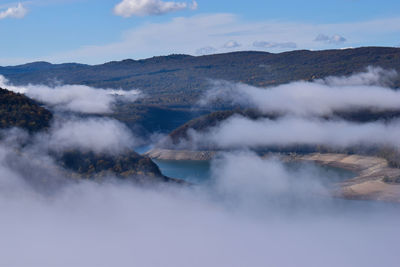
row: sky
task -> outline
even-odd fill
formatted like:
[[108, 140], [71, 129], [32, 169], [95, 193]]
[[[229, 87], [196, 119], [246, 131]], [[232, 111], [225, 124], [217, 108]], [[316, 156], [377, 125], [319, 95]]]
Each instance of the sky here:
[[138, 59], [177, 53], [181, 54], [200, 55], [235, 51], [252, 50], [265, 51], [275, 53], [298, 49], [320, 50], [325, 49], [338, 49], [365, 46], [400, 46], [400, 1], [394, 0], [333, 0], [322, 1], [310, 0], [306, 1], [286, 0], [275, 1], [263, 0], [236, 1], [190, 0], [38, 0], [23, 1], [0, 0], [0, 66], [13, 65], [36, 61], [46, 61], [54, 63], [73, 62], [96, 64], [129, 58]]

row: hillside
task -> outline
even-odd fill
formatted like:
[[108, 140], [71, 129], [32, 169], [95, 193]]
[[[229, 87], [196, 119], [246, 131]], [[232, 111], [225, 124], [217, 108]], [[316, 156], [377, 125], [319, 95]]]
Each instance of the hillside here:
[[[142, 103], [169, 106], [185, 106], [195, 103], [199, 94], [209, 86], [208, 79], [220, 79], [245, 83], [257, 86], [265, 86], [285, 83], [296, 80], [307, 80], [334, 75], [347, 75], [361, 70], [370, 65], [380, 66], [384, 68], [400, 70], [400, 48], [366, 47], [354, 49], [316, 51], [300, 50], [275, 54], [264, 52], [237, 52], [196, 57], [185, 55], [174, 55], [157, 57], [141, 60], [127, 60], [111, 62], [93, 66], [73, 63], [65, 64], [52, 64], [44, 62], [39, 62], [11, 67], [0, 67], [0, 74], [5, 76], [12, 82], [16, 84], [39, 83], [51, 83], [56, 80], [68, 84], [83, 84], [96, 87], [129, 89], [137, 88], [151, 96]], [[396, 86], [400, 86], [400, 81], [396, 81]]]
[[137, 182], [154, 182], [169, 181], [172, 179], [163, 176], [158, 167], [150, 158], [142, 156], [133, 151], [129, 151], [121, 155], [114, 156], [102, 154], [84, 153], [74, 150], [70, 150], [60, 155], [55, 155], [56, 158], [60, 165], [66, 169], [73, 171], [75, 177], [83, 179], [100, 179], [112, 174], [122, 179], [128, 179]]
[[0, 128], [2, 129], [15, 127], [19, 127], [29, 131], [30, 132], [35, 132], [49, 127], [52, 117], [52, 113], [39, 105], [34, 101], [23, 95], [14, 93], [9, 91], [5, 89], [0, 88]]
[[[237, 52], [196, 57], [187, 55], [175, 55], [156, 57], [140, 60], [132, 60], [114, 61], [99, 65], [88, 65], [72, 63], [64, 64], [52, 64], [44, 62], [36, 62], [18, 66], [6, 67], [0, 67], [0, 73], [15, 84], [51, 84], [58, 80], [66, 84], [83, 84], [95, 87], [104, 88], [140, 89], [146, 97], [134, 103], [120, 103], [113, 117], [131, 126], [139, 124], [145, 131], [152, 132], [157, 131], [168, 132], [189, 120], [215, 110], [205, 110], [192, 107], [198, 102], [199, 98], [211, 85], [211, 80], [224, 80], [247, 83], [251, 85], [264, 87], [286, 83], [299, 80], [311, 80], [333, 75], [347, 75], [364, 70], [368, 66], [378, 66], [388, 69], [394, 69], [400, 72], [400, 48], [374, 47], [364, 47], [353, 49], [314, 51], [300, 50], [275, 54], [264, 52]], [[393, 87], [400, 87], [400, 78], [394, 81]]]
[[[162, 175], [158, 167], [151, 159], [142, 156], [133, 151], [129, 151], [121, 155], [116, 156], [102, 155], [98, 155], [91, 153], [82, 153], [77, 150], [72, 150], [59, 154], [52, 154], [51, 156], [56, 159], [60, 166], [74, 173], [73, 176], [86, 179], [114, 175], [120, 178], [129, 179], [136, 181], [169, 181], [170, 179]], [[50, 127], [50, 122], [53, 116], [51, 112], [26, 96], [8, 91], [0, 88], [0, 129], [6, 129], [14, 127], [19, 127], [28, 131], [33, 134], [41, 130], [46, 130]], [[23, 157], [28, 155], [20, 155]]]
[[[279, 114], [264, 114], [252, 109], [239, 109], [239, 108], [232, 110], [228, 110], [216, 111], [193, 119], [176, 128], [169, 133], [173, 146], [184, 140], [188, 141], [188, 131], [191, 129], [200, 132], [205, 132], [211, 128], [230, 118], [232, 115], [238, 115], [255, 120], [262, 118], [268, 118], [273, 120], [279, 117]], [[400, 110], [391, 110], [383, 111], [371, 109], [356, 109], [358, 110], [346, 111], [337, 111], [329, 116], [323, 116], [324, 119], [328, 120], [340, 118], [346, 121], [361, 123], [380, 121], [391, 121], [389, 120], [400, 118]]]

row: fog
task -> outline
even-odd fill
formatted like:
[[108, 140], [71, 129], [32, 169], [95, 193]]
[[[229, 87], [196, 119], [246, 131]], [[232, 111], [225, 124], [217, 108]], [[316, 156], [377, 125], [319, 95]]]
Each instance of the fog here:
[[236, 148], [257, 148], [271, 146], [315, 145], [341, 149], [353, 146], [389, 146], [399, 148], [400, 121], [396, 117], [386, 121], [380, 120], [364, 123], [348, 121], [337, 117], [335, 112], [345, 111], [349, 112], [365, 110], [378, 111], [400, 111], [400, 91], [390, 87], [398, 76], [394, 70], [387, 70], [377, 67], [368, 67], [365, 71], [348, 76], [317, 79], [311, 82], [301, 81], [280, 85], [275, 87], [261, 88], [248, 85], [221, 81], [214, 81], [212, 87], [204, 96], [200, 102], [201, 105], [212, 105], [216, 102], [258, 110], [262, 114], [275, 114], [280, 115], [275, 119], [262, 118], [253, 119], [237, 115], [231, 117], [210, 128], [197, 131], [190, 129], [188, 133], [188, 140], [182, 140], [180, 144], [182, 147], [231, 149]]
[[58, 121], [52, 125], [48, 134], [43, 134], [38, 136], [43, 146], [48, 146], [50, 150], [57, 151], [64, 151], [70, 149], [76, 149], [85, 152], [89, 152], [115, 154], [121, 153], [141, 144], [142, 140], [141, 138], [133, 135], [127, 126], [115, 120], [106, 118], [89, 118], [83, 119], [73, 118], [69, 118]]
[[264, 113], [274, 112], [299, 116], [328, 115], [335, 111], [342, 111], [371, 108], [377, 110], [388, 110], [399, 109], [400, 105], [400, 91], [389, 88], [393, 79], [397, 77], [397, 72], [385, 70], [378, 68], [370, 67], [364, 72], [345, 77], [329, 77], [325, 79], [316, 80], [312, 82], [300, 81], [267, 88], [259, 88], [243, 84], [239, 84], [223, 81], [214, 81], [213, 86], [200, 101], [200, 105], [209, 105], [217, 101], [251, 108], [255, 108]]
[[234, 116], [211, 128], [204, 132], [189, 131], [189, 139], [193, 145], [200, 147], [235, 148], [248, 147], [253, 148], [278, 145], [278, 146], [303, 144], [306, 145], [322, 145], [339, 148], [343, 148], [358, 145], [388, 145], [400, 148], [400, 141], [398, 137], [400, 134], [400, 121], [396, 120], [387, 123], [381, 122], [361, 123], [357, 123], [340, 120], [326, 120], [315, 118], [291, 117], [283, 117], [277, 120], [265, 119], [254, 120], [240, 116]]
[[83, 85], [59, 85], [52, 87], [44, 85], [35, 85], [15, 86], [11, 84], [5, 77], [0, 75], [0, 87], [18, 93], [22, 93], [33, 99], [44, 103], [51, 107], [61, 111], [68, 111], [91, 114], [100, 113], [108, 113], [112, 112], [117, 100], [124, 101], [133, 102], [138, 99], [140, 95], [140, 91], [136, 90], [124, 90], [106, 89], [94, 88]]
[[[248, 87], [252, 93], [246, 99], [246, 104], [267, 111], [281, 111], [288, 114], [275, 121], [267, 119], [251, 120], [237, 115], [210, 129], [207, 133], [190, 132], [192, 139], [199, 143], [212, 143], [223, 148], [238, 149], [222, 153], [211, 162], [210, 181], [200, 184], [183, 184], [163, 183], [145, 186], [113, 177], [104, 178], [102, 182], [87, 180], [74, 180], [51, 158], [51, 153], [73, 149], [118, 155], [141, 144], [142, 140], [136, 136], [123, 124], [112, 119], [89, 117], [83, 118], [58, 114], [47, 131], [32, 136], [20, 129], [2, 130], [0, 146], [0, 266], [14, 267], [29, 266], [150, 266], [175, 267], [234, 266], [331, 267], [373, 267], [377, 266], [398, 267], [398, 257], [400, 208], [398, 204], [336, 199], [333, 193], [338, 188], [336, 182], [343, 178], [338, 172], [309, 164], [292, 167], [274, 158], [262, 158], [248, 149], [268, 144], [329, 144], [333, 146], [344, 146], [360, 142], [399, 145], [397, 138], [400, 125], [398, 121], [358, 124], [340, 120], [324, 120], [315, 115], [325, 114], [337, 109], [366, 106], [371, 100], [375, 107], [384, 109], [395, 107], [398, 100], [397, 92], [386, 87], [387, 80], [375, 76], [376, 69], [372, 69], [360, 76], [327, 79], [309, 83], [301, 82], [267, 90]], [[35, 95], [57, 110], [83, 99], [79, 108], [72, 111], [95, 110], [92, 105], [95, 100], [81, 95], [68, 102], [51, 102], [51, 98], [63, 99], [60, 86], [39, 91], [40, 86], [13, 87], [13, 90], [28, 88], [25, 93]], [[108, 91], [93, 89], [104, 97]], [[363, 93], [358, 101], [355, 97], [362, 87]], [[104, 101], [105, 107], [112, 108], [113, 102]], [[316, 98], [324, 103], [313, 108]], [[54, 95], [43, 93], [47, 90], [57, 91]], [[292, 95], [285, 86], [294, 86]], [[347, 94], [347, 98], [338, 97], [338, 92]], [[232, 98], [235, 102], [241, 95], [232, 94]], [[235, 90], [244, 86], [234, 85]], [[285, 103], [291, 98], [291, 105]]]
[[[331, 200], [323, 196], [328, 189], [321, 184], [319, 174], [311, 167], [298, 174], [288, 170], [279, 161], [261, 159], [249, 152], [243, 152], [237, 155], [227, 154], [212, 164], [212, 184], [195, 187], [180, 187], [163, 185], [151, 188], [140, 188], [129, 183], [113, 180], [104, 183], [84, 182], [61, 185], [57, 194], [43, 195], [27, 185], [22, 175], [15, 172], [3, 160], [0, 166], [0, 209], [2, 213], [0, 232], [1, 266], [317, 266], [397, 266], [397, 245], [400, 240], [398, 228], [399, 208], [388, 204]], [[0, 151], [2, 156], [5, 148], [1, 146]]]

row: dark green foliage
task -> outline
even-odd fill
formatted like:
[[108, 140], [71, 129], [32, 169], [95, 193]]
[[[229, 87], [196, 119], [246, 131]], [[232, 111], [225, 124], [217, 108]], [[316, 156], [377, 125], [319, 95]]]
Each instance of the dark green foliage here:
[[73, 171], [79, 175], [79, 178], [90, 178], [103, 177], [109, 175], [111, 175], [126, 179], [128, 178], [136, 180], [145, 179], [149, 181], [152, 180], [158, 180], [163, 181], [168, 179], [162, 175], [158, 167], [150, 158], [141, 156], [133, 151], [129, 151], [123, 154], [119, 155], [96, 154], [91, 152], [86, 152], [84, 153], [76, 150], [64, 152], [61, 156], [57, 156], [58, 160], [63, 167], [69, 170]]
[[35, 132], [49, 127], [50, 121], [52, 117], [51, 112], [44, 108], [38, 105], [37, 103], [23, 95], [14, 93], [4, 89], [0, 89], [0, 128], [20, 127], [31, 132]]

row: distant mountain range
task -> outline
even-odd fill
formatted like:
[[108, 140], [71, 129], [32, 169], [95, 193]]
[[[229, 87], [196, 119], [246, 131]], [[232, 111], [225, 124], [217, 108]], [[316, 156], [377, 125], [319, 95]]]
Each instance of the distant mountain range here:
[[[239, 52], [201, 56], [197, 57], [186, 55], [174, 55], [157, 57], [141, 60], [132, 60], [114, 61], [99, 65], [88, 65], [72, 63], [64, 64], [52, 64], [45, 62], [36, 62], [18, 66], [0, 67], [0, 73], [15, 84], [53, 84], [57, 81], [66, 84], [82, 84], [100, 88], [140, 89], [147, 97], [132, 104], [122, 104], [113, 116], [129, 125], [142, 124], [146, 130], [151, 131], [155, 130], [166, 131], [173, 129], [186, 121], [199, 115], [209, 112], [209, 110], [199, 110], [194, 113], [192, 108], [202, 94], [209, 88], [212, 80], [225, 80], [263, 87], [276, 85], [298, 80], [311, 80], [334, 75], [347, 75], [364, 70], [368, 66], [379, 66], [383, 68], [396, 70], [400, 72], [400, 48], [378, 47], [363, 47], [352, 49], [316, 51], [300, 50], [275, 54], [264, 52]], [[395, 87], [400, 87], [400, 78], [393, 82]]]

